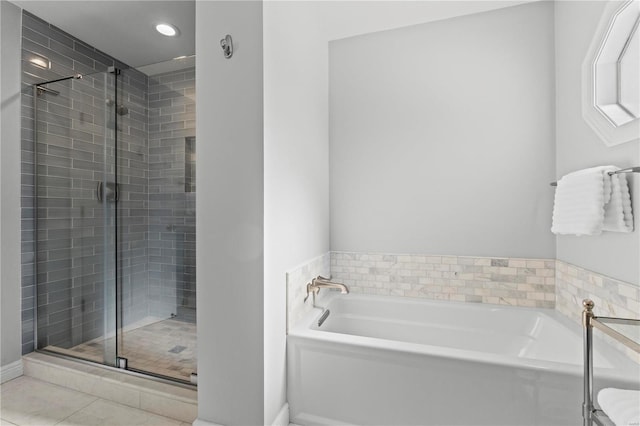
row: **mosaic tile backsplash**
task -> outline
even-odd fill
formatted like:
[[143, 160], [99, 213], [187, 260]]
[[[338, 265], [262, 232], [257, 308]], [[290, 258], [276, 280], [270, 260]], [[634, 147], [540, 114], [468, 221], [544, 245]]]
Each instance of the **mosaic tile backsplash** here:
[[596, 314], [602, 316], [611, 316], [629, 318], [640, 318], [640, 287], [632, 284], [610, 278], [565, 262], [558, 260], [556, 264], [557, 299], [557, 310], [576, 321], [581, 323], [582, 299], [591, 298], [595, 304]]
[[500, 258], [403, 254], [358, 253], [350, 252], [331, 252], [331, 269], [332, 279], [346, 284], [352, 293], [387, 295], [468, 302], [500, 304], [518, 306], [549, 308], [555, 308], [555, 261], [551, 259]]
[[[594, 314], [598, 316], [640, 319], [640, 287], [636, 285], [611, 278], [559, 260], [556, 263], [556, 286], [557, 290], [556, 309], [576, 322], [581, 324], [582, 301], [587, 298], [595, 301]], [[640, 354], [616, 342], [608, 341], [626, 354], [633, 360], [640, 363]]]

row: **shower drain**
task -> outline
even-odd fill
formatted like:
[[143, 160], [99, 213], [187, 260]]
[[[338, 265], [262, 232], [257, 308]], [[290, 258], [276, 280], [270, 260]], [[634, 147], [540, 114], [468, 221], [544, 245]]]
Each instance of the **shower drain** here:
[[183, 350], [187, 348], [185, 346], [177, 345], [171, 349], [167, 352], [175, 353], [179, 353], [183, 351]]

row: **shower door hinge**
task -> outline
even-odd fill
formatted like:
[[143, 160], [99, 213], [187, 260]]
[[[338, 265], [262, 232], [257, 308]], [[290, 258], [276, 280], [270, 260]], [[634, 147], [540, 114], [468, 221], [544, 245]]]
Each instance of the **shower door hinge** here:
[[120, 75], [121, 71], [120, 69], [115, 67], [116, 66], [109, 66], [107, 72], [116, 75]]
[[190, 382], [193, 384], [197, 385], [197, 373], [191, 373], [190, 378]]
[[127, 369], [128, 367], [128, 359], [123, 357], [116, 357], [116, 367], [122, 369]]

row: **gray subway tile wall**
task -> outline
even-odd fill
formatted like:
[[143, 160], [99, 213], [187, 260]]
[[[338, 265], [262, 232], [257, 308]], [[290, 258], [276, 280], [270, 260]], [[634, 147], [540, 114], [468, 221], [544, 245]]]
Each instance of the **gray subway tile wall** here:
[[195, 320], [196, 295], [195, 282], [195, 184], [192, 192], [186, 189], [188, 180], [193, 178], [192, 168], [187, 166], [187, 150], [195, 148], [195, 67], [156, 75], [149, 78], [149, 284], [150, 315], [164, 317], [169, 313], [188, 320]]
[[[38, 102], [38, 113], [41, 119], [38, 124], [38, 152], [39, 193], [42, 197], [37, 214], [40, 223], [38, 237], [40, 242], [38, 256], [39, 280], [42, 284], [37, 289], [40, 319], [40, 337], [49, 334], [54, 341], [66, 341], [70, 343], [72, 323], [84, 323], [74, 307], [74, 286], [71, 268], [59, 268], [72, 264], [71, 250], [74, 238], [81, 238], [81, 234], [69, 232], [74, 216], [78, 217], [72, 201], [69, 197], [74, 193], [73, 184], [93, 177], [92, 171], [76, 169], [78, 174], [73, 173], [73, 160], [86, 161], [93, 154], [72, 150], [74, 141], [82, 141], [89, 145], [93, 143], [93, 134], [72, 129], [73, 117], [69, 113], [72, 109], [71, 90], [57, 97], [44, 95]], [[35, 284], [35, 245], [33, 232], [35, 228], [34, 193], [35, 154], [33, 149], [34, 125], [33, 90], [31, 84], [78, 73], [105, 71], [108, 64], [97, 63], [89, 56], [73, 49], [81, 44], [70, 36], [27, 12], [23, 12], [22, 63], [24, 89], [22, 93], [22, 244], [23, 354], [34, 350]], [[35, 56], [49, 58], [50, 67], [38, 67], [29, 61]], [[90, 93], [79, 91], [78, 102], [83, 99], [87, 102], [85, 106], [93, 107], [93, 98]], [[93, 84], [95, 79], [91, 78], [82, 87], [88, 90]], [[85, 119], [94, 121], [94, 115], [87, 115]], [[65, 86], [59, 83], [60, 90]]]
[[126, 327], [143, 320], [148, 316], [148, 276], [147, 241], [146, 234], [148, 222], [148, 141], [147, 76], [133, 69], [123, 69], [118, 84], [116, 111], [122, 111], [113, 116], [115, 122], [111, 124], [118, 128], [118, 153], [117, 157], [119, 194], [117, 219], [118, 263], [117, 267], [122, 315], [122, 326]]
[[[78, 73], [89, 74], [80, 80], [70, 80], [46, 86], [60, 93], [45, 92], [38, 97], [38, 189], [39, 203], [37, 215], [38, 227], [38, 326], [39, 346], [53, 345], [69, 347], [104, 334], [105, 278], [108, 286], [114, 286], [115, 275], [102, 273], [115, 265], [115, 255], [105, 257], [105, 251], [115, 253], [116, 234], [113, 228], [113, 206], [106, 206], [96, 200], [96, 184], [104, 178], [101, 166], [105, 160], [109, 165], [105, 173], [114, 176], [114, 137], [105, 127], [119, 119], [119, 133], [118, 172], [123, 196], [119, 205], [120, 233], [127, 236], [118, 240], [120, 257], [118, 273], [124, 288], [132, 282], [146, 289], [146, 272], [132, 280], [128, 247], [137, 239], [139, 245], [145, 242], [144, 233], [134, 234], [128, 232], [129, 204], [128, 196], [130, 177], [140, 175], [140, 166], [127, 164], [132, 145], [139, 145], [135, 152], [144, 163], [147, 141], [139, 137], [130, 138], [133, 129], [145, 130], [148, 120], [108, 114], [107, 101], [115, 96], [114, 76], [104, 73], [108, 66], [116, 65], [117, 61], [25, 12], [23, 39], [23, 74], [26, 84]], [[120, 79], [121, 101], [127, 103], [130, 110], [146, 115], [146, 75], [132, 72]], [[147, 315], [146, 300], [129, 301], [132, 292], [123, 292], [125, 325], [136, 312], [140, 318]], [[33, 98], [31, 89], [24, 91], [23, 102], [27, 127], [33, 127]], [[33, 168], [25, 164], [25, 196], [33, 195]], [[34, 54], [51, 60], [50, 70], [35, 67], [29, 60]], [[33, 132], [24, 132], [23, 147], [32, 151]], [[25, 353], [33, 348], [32, 331], [24, 336]], [[27, 221], [33, 220], [33, 210], [24, 212]], [[33, 253], [33, 239], [24, 250]], [[30, 310], [34, 304], [25, 300], [25, 309]], [[33, 263], [33, 256], [26, 255], [24, 261]], [[32, 153], [27, 159], [33, 161]]]
[[[102, 335], [104, 331], [105, 278], [108, 287], [115, 286], [115, 245], [117, 240], [117, 272], [121, 290], [122, 327], [157, 313], [157, 305], [174, 301], [172, 313], [176, 312], [178, 303], [195, 308], [195, 194], [184, 195], [184, 161], [176, 153], [180, 148], [184, 154], [184, 141], [166, 139], [195, 134], [193, 123], [180, 114], [194, 113], [195, 78], [187, 79], [187, 74], [168, 76], [183, 86], [175, 89], [192, 97], [189, 101], [180, 99], [173, 89], [163, 88], [162, 80], [153, 80], [25, 11], [23, 15], [22, 170], [22, 323], [23, 354], [35, 349], [34, 332], [35, 297], [37, 290], [38, 345], [70, 347]], [[38, 97], [38, 255], [38, 287], [36, 291], [34, 228], [34, 117], [32, 84], [78, 73], [93, 75], [50, 85], [59, 95], [48, 93]], [[113, 203], [97, 201], [96, 184], [106, 178], [101, 164], [107, 161], [106, 180], [114, 180], [116, 157], [119, 188], [118, 229], [113, 228], [115, 219]], [[122, 114], [114, 114], [115, 91], [113, 75], [104, 73], [112, 65], [124, 69], [118, 81], [117, 103]], [[159, 199], [181, 175], [182, 193], [170, 193], [171, 206]], [[51, 63], [50, 69], [41, 69], [28, 61], [35, 55], [48, 58]], [[150, 98], [169, 100], [165, 110], [149, 103]], [[118, 127], [118, 156], [114, 150], [114, 134], [109, 130]], [[170, 225], [173, 233], [182, 232], [181, 237], [153, 227]], [[157, 129], [155, 119], [171, 124], [171, 128]], [[168, 147], [166, 153], [150, 152], [150, 146]], [[181, 143], [181, 148], [171, 147], [170, 142]], [[157, 259], [155, 251], [159, 248], [162, 259]]]

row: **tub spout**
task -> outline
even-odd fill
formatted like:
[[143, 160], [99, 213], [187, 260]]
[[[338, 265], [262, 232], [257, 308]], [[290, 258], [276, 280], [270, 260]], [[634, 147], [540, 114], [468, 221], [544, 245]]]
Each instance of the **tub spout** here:
[[348, 294], [349, 292], [348, 288], [342, 283], [337, 283], [333, 282], [328, 279], [321, 276], [319, 276], [315, 278], [311, 281], [312, 282], [307, 284], [307, 295], [304, 300], [305, 301], [307, 300], [310, 294], [316, 295], [320, 290], [322, 288], [334, 289], [338, 289], [343, 294]]

